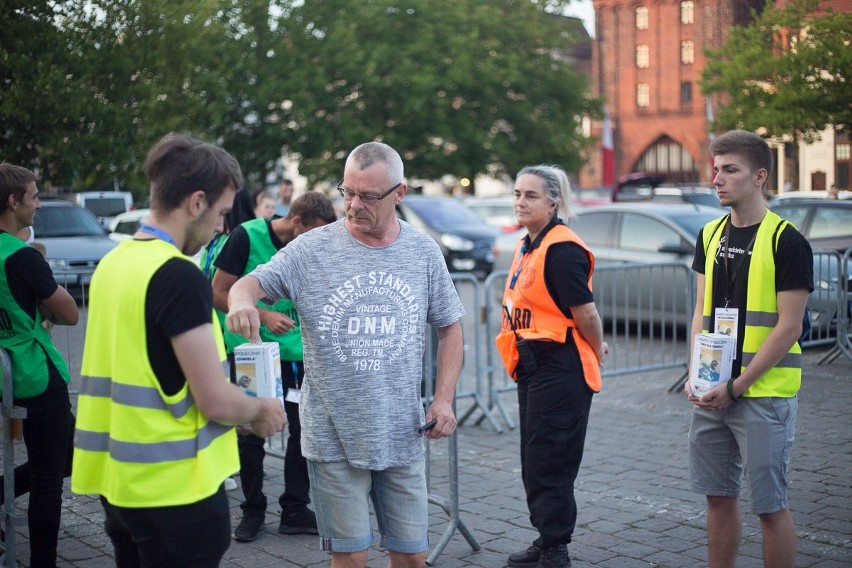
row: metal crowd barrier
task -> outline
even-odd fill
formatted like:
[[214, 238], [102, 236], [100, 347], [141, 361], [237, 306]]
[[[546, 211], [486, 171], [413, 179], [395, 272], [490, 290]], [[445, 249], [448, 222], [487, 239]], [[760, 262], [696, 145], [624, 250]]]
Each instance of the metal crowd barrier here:
[[[684, 369], [680, 382], [686, 377], [689, 362], [688, 353], [682, 344], [688, 332], [695, 301], [694, 282], [690, 269], [682, 263], [662, 263], [658, 264], [637, 264], [597, 265], [593, 281], [595, 302], [604, 324], [604, 339], [608, 342], [610, 350], [605, 362], [602, 375], [606, 377], [668, 369]], [[515, 424], [501, 399], [501, 393], [515, 390], [515, 384], [505, 372], [493, 341], [501, 325], [501, 302], [507, 271], [491, 273], [484, 283], [486, 303], [486, 325], [490, 341], [486, 343], [489, 392], [488, 397], [489, 405], [496, 408], [509, 428], [514, 428]]]
[[[815, 267], [815, 295], [819, 288], [825, 287], [829, 297], [834, 293], [836, 301], [834, 347], [822, 357], [818, 364], [830, 363], [837, 359], [841, 354], [852, 360], [852, 299], [852, 291], [850, 287], [852, 264], [852, 248], [848, 248], [842, 256], [836, 253], [830, 253], [837, 262], [837, 272], [831, 272], [831, 266], [827, 266], [828, 271], [825, 278], [819, 278]], [[820, 262], [820, 266], [827, 263]]]
[[15, 421], [24, 419], [26, 415], [26, 409], [13, 406], [13, 380], [11, 362], [8, 352], [0, 347], [0, 363], [2, 367], [3, 382], [2, 401], [3, 431], [3, 468], [4, 484], [3, 497], [4, 503], [0, 508], [0, 512], [4, 534], [2, 544], [2, 555], [0, 555], [0, 566], [11, 567], [17, 567], [16, 558], [17, 548], [15, 527], [26, 525], [28, 515], [16, 513], [15, 500], [14, 473], [15, 465], [15, 444], [16, 434], [14, 425]]

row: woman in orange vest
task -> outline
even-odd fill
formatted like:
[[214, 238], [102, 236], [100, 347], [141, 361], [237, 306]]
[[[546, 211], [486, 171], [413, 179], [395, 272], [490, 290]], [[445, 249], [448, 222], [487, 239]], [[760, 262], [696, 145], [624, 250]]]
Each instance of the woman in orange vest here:
[[570, 185], [563, 169], [557, 166], [540, 165], [523, 168], [517, 175], [514, 191], [514, 211], [518, 221], [529, 232], [517, 245], [504, 292], [502, 330], [495, 341], [508, 373], [517, 383], [519, 408], [522, 475], [532, 525], [538, 530], [539, 536], [528, 549], [509, 555], [508, 565], [514, 567], [564, 568], [570, 566], [567, 547], [575, 527], [577, 512], [574, 496], [574, 482], [581, 462], [592, 396], [601, 386], [600, 365], [609, 348], [603, 340], [602, 324], [592, 295], [593, 256], [581, 239], [563, 223], [558, 214], [569, 216]]

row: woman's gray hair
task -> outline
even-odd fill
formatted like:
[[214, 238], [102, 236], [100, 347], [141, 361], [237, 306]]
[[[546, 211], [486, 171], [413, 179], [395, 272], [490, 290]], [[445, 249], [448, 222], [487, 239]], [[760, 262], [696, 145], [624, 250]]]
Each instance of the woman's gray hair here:
[[558, 213], [562, 219], [566, 220], [571, 217], [571, 211], [570, 207], [573, 199], [573, 194], [568, 177], [564, 169], [557, 165], [552, 165], [543, 164], [539, 165], [527, 166], [518, 171], [516, 179], [522, 175], [527, 174], [534, 175], [540, 178], [544, 183], [546, 196], [550, 203], [556, 204]]

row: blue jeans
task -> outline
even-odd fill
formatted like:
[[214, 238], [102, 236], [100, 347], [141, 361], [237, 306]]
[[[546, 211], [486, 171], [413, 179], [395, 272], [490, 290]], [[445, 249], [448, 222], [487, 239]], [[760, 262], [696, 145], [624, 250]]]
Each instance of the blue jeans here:
[[373, 540], [370, 522], [369, 502], [372, 501], [383, 548], [406, 554], [420, 553], [428, 549], [428, 499], [425, 474], [425, 459], [408, 466], [394, 467], [379, 471], [357, 468], [344, 461], [327, 463], [308, 461], [308, 468], [312, 486], [319, 533], [323, 550], [344, 553], [358, 552], [369, 548]]

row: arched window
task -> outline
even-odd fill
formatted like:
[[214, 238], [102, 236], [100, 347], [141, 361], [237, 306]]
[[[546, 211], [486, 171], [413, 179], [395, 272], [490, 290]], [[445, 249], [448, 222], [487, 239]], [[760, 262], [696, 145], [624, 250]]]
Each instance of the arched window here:
[[680, 144], [667, 136], [662, 136], [644, 151], [634, 166], [633, 171], [641, 171], [651, 174], [658, 174], [663, 175], [671, 181], [698, 181], [697, 167], [691, 154]]

